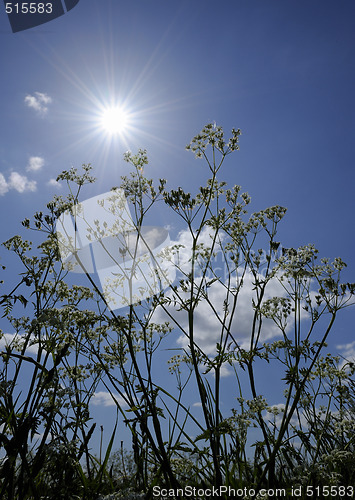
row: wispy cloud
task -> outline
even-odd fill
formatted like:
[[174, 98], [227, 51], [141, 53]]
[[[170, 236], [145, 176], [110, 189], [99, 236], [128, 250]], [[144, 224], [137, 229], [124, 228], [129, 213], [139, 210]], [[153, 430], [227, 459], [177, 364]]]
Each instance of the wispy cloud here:
[[[266, 411], [263, 416], [269, 427], [275, 426], [279, 429], [284, 418], [285, 404], [283, 403], [279, 403], [269, 407]], [[309, 423], [304, 412], [300, 411], [292, 416], [290, 421], [290, 425], [296, 428], [307, 429], [309, 425]], [[321, 419], [321, 412], [319, 412], [319, 416]]]
[[29, 94], [25, 97], [24, 101], [27, 106], [35, 110], [39, 115], [44, 116], [48, 111], [48, 106], [52, 101], [52, 99], [48, 94], [39, 92], [35, 92], [33, 96]]
[[30, 171], [35, 172], [41, 170], [45, 163], [44, 159], [38, 156], [33, 156], [29, 158], [28, 164], [26, 168], [27, 171]]
[[0, 173], [0, 196], [5, 195], [9, 190], [13, 189], [20, 193], [28, 192], [28, 191], [32, 192], [36, 191], [37, 187], [36, 181], [30, 180], [26, 176], [19, 173], [13, 170], [7, 180], [4, 175]]
[[[13, 350], [18, 352], [22, 351], [24, 343], [27, 339], [27, 335], [22, 335], [15, 333], [12, 334], [8, 333], [3, 333], [0, 338], [0, 349], [3, 349], [4, 347], [11, 346]], [[31, 335], [26, 350], [25, 354], [37, 354], [38, 350], [38, 344], [34, 335]]]
[[355, 363], [355, 341], [352, 342], [347, 344], [337, 345], [336, 347], [340, 352], [344, 359], [341, 364], [341, 368], [349, 362], [351, 363]]
[[3, 195], [7, 193], [9, 189], [8, 183], [7, 182], [3, 174], [0, 173], [0, 195]]
[[[40, 432], [42, 433], [35, 433], [33, 437], [34, 440], [42, 441], [42, 440], [44, 436], [44, 432]], [[53, 438], [51, 433], [49, 433], [47, 434], [45, 442], [47, 443], [51, 442], [51, 441]]]
[[104, 406], [102, 407], [116, 406], [117, 404], [122, 407], [126, 407], [127, 405], [123, 398], [120, 395], [116, 394], [112, 394], [112, 396], [109, 392], [105, 391], [100, 391], [95, 393], [92, 399], [92, 404], [96, 406]]
[[61, 184], [56, 179], [52, 178], [47, 182], [47, 183], [48, 186], [52, 186], [58, 188], [58, 189], [61, 188]]
[[8, 182], [8, 186], [10, 189], [14, 189], [20, 193], [22, 193], [26, 191], [30, 191], [32, 192], [36, 191], [37, 187], [36, 181], [32, 181], [27, 178], [26, 176], [22, 175], [17, 172], [12, 172], [10, 175]]
[[[0, 173], [0, 196], [4, 195], [11, 190], [14, 190], [20, 193], [29, 192], [33, 192], [37, 190], [37, 181], [31, 179], [26, 175], [23, 174], [16, 171], [13, 171], [7, 174]], [[37, 156], [30, 156], [26, 167], [26, 171], [30, 173], [36, 173], [42, 170], [46, 163], [43, 157]], [[54, 179], [50, 179], [46, 184], [50, 186], [61, 187], [59, 183]]]

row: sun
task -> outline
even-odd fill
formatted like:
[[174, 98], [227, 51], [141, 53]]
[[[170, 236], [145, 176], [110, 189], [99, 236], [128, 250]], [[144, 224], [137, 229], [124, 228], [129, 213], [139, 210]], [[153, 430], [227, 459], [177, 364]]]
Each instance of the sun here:
[[129, 115], [122, 106], [116, 106], [104, 109], [101, 116], [101, 126], [107, 133], [111, 135], [122, 134], [126, 131], [129, 124]]

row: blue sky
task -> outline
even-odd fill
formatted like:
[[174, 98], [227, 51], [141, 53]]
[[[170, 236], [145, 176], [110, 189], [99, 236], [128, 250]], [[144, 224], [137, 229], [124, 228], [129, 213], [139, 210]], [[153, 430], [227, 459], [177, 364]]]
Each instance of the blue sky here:
[[[53, 195], [65, 192], [53, 180], [62, 170], [92, 162], [98, 182], [88, 188], [84, 196], [89, 197], [108, 191], [128, 169], [121, 156], [128, 149], [147, 148], [150, 161], [149, 173], [155, 180], [165, 176], [171, 189], [180, 186], [193, 192], [207, 177], [202, 164], [184, 149], [186, 144], [206, 123], [215, 121], [227, 131], [233, 127], [241, 128], [240, 151], [227, 162], [223, 177], [231, 184], [240, 184], [252, 197], [254, 210], [280, 203], [289, 209], [279, 235], [285, 247], [314, 243], [322, 256], [341, 257], [348, 263], [347, 279], [354, 282], [354, 141], [355, 35], [353, 27], [355, 5], [352, 1], [330, 2], [256, 0], [252, 1], [152, 1], [83, 0], [67, 14], [42, 26], [14, 34], [4, 11], [0, 11], [0, 102], [0, 179], [1, 241], [23, 230], [19, 222], [42, 208]], [[101, 109], [116, 103], [124, 104], [131, 117], [130, 127], [124, 137], [112, 138], [99, 127]], [[333, 346], [351, 344], [354, 340], [352, 311], [345, 311], [330, 342]], [[14, 275], [19, 271], [14, 262], [8, 271]], [[160, 223], [169, 224], [162, 214]], [[8, 258], [1, 250], [1, 259]]]

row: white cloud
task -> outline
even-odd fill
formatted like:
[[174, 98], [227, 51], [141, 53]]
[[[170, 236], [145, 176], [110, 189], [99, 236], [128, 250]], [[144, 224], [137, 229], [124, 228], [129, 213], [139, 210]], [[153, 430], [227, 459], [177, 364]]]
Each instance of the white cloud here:
[[7, 191], [8, 193], [9, 188], [8, 184], [3, 174], [1, 172], [0, 175], [0, 195], [4, 195]]
[[[182, 272], [187, 273], [191, 270], [191, 264], [190, 260], [192, 255], [192, 236], [190, 230], [184, 230], [179, 233], [176, 241], [171, 241], [170, 246], [177, 245], [181, 246], [178, 251], [178, 254], [176, 258], [176, 263], [178, 267]], [[204, 227], [199, 236], [198, 241], [199, 245], [203, 245], [207, 248], [211, 248], [212, 242], [212, 238], [211, 229]], [[225, 236], [221, 233], [220, 240], [223, 241]], [[219, 248], [217, 244], [215, 247], [216, 252], [218, 252]]]
[[[282, 422], [284, 415], [285, 404], [283, 403], [279, 403], [269, 407], [270, 412], [268, 409], [264, 415], [264, 419], [268, 424], [269, 427], [272, 427], [272, 423], [273, 423], [279, 428]], [[293, 420], [292, 424], [296, 424]], [[292, 419], [294, 420], [294, 417], [292, 417]]]
[[[33, 437], [33, 439], [38, 441], [42, 441], [42, 440], [44, 436], [44, 432], [40, 433], [35, 433]], [[48, 434], [45, 441], [47, 443], [51, 442], [51, 441], [53, 438], [51, 433], [48, 433]]]
[[[221, 282], [215, 282], [210, 287], [208, 293], [209, 302], [203, 298], [194, 310], [194, 341], [207, 355], [216, 355], [216, 343], [220, 342], [221, 328], [221, 323], [219, 318], [223, 318], [224, 303], [227, 297], [226, 288]], [[241, 348], [248, 349], [250, 345], [251, 332], [254, 315], [253, 297], [255, 301], [254, 279], [251, 273], [246, 273], [237, 300], [237, 305], [231, 325], [230, 332]], [[280, 330], [272, 320], [264, 319], [261, 331], [260, 341], [264, 342], [281, 336]], [[264, 297], [264, 301], [276, 296], [281, 297], [285, 296], [285, 291], [276, 278], [275, 280], [269, 280]], [[185, 310], [177, 311], [172, 304], [165, 307], [184, 330], [188, 332], [188, 316]], [[169, 315], [159, 307], [151, 320], [155, 323], [163, 323], [169, 320]], [[188, 338], [182, 333], [177, 340], [177, 344], [184, 348], [188, 347]], [[180, 292], [180, 296], [184, 299], [188, 299], [188, 293]], [[230, 294], [228, 301], [231, 305], [233, 298]], [[168, 296], [173, 297], [170, 291]], [[224, 375], [228, 374], [227, 370]]]
[[61, 188], [61, 184], [56, 179], [52, 178], [47, 182], [47, 183], [48, 186], [52, 186], [58, 188], [58, 189]]
[[[216, 355], [216, 344], [221, 342], [222, 325], [226, 303], [227, 301], [230, 312], [233, 305], [235, 291], [228, 294], [228, 289], [237, 285], [236, 276], [228, 276], [229, 268], [223, 269], [224, 260], [221, 256], [221, 252], [217, 245], [216, 255], [213, 259], [213, 269], [219, 269], [220, 280], [211, 284], [208, 289], [208, 301], [203, 296], [194, 311], [194, 341], [207, 356], [212, 357]], [[250, 344], [254, 315], [253, 298], [256, 302], [255, 279], [251, 272], [246, 272], [243, 278], [243, 283], [238, 292], [236, 306], [230, 326], [230, 332], [239, 347], [247, 350], [250, 348]], [[152, 323], [160, 323], [168, 322], [174, 327], [173, 318], [180, 326], [182, 330], [177, 329], [177, 345], [188, 350], [189, 339], [182, 331], [189, 332], [188, 315], [184, 309], [179, 310], [179, 304], [174, 304], [174, 295], [172, 291], [167, 291], [165, 295], [173, 300], [170, 305], [165, 305], [166, 312], [159, 306], [152, 317]], [[191, 234], [187, 230], [180, 232], [177, 240], [171, 244], [183, 245], [175, 259], [180, 270], [187, 274], [191, 269]], [[263, 318], [259, 342], [263, 343], [280, 337], [282, 333], [277, 325], [271, 319]], [[287, 293], [276, 277], [268, 282], [265, 290], [264, 301], [276, 297], [285, 297]], [[204, 229], [199, 236], [199, 242], [210, 248], [212, 240], [208, 229]], [[229, 363], [222, 364], [221, 376], [228, 376], [233, 372]], [[179, 296], [183, 301], [189, 299], [189, 292], [184, 292], [179, 288]], [[233, 280], [228, 288], [227, 282], [229, 277]], [[206, 266], [201, 256], [202, 269]], [[231, 318], [227, 315], [227, 326]], [[194, 283], [198, 284], [200, 280], [196, 279]], [[264, 279], [259, 275], [260, 280]]]
[[37, 171], [41, 169], [44, 165], [44, 163], [45, 163], [43, 158], [36, 156], [32, 156], [34, 157], [30, 157], [29, 160], [28, 164], [26, 168], [27, 171]]
[[14, 189], [20, 193], [22, 193], [26, 191], [36, 191], [36, 182], [34, 181], [30, 181], [26, 176], [22, 175], [17, 172], [12, 172], [9, 177], [8, 184], [9, 188], [10, 188]]
[[29, 180], [26, 176], [14, 171], [13, 173], [12, 171], [7, 181], [3, 174], [0, 173], [0, 196], [4, 195], [11, 189], [13, 189], [20, 193], [28, 192], [28, 191], [32, 192], [36, 191], [37, 187], [36, 181]]
[[[270, 406], [263, 416], [269, 427], [273, 427], [273, 423], [278, 428], [280, 428], [282, 421], [284, 417], [285, 405], [284, 403], [280, 403]], [[290, 425], [296, 428], [307, 429], [309, 425], [308, 426], [308, 421], [303, 411], [299, 411], [298, 414], [296, 413], [293, 414], [290, 421]], [[321, 419], [321, 415], [319, 412], [319, 416]]]
[[34, 109], [39, 115], [44, 116], [48, 111], [48, 105], [52, 102], [52, 98], [46, 94], [44, 93], [39, 92], [35, 92], [33, 96], [29, 94], [26, 96], [24, 101], [27, 106]]
[[[27, 339], [27, 335], [22, 335], [15, 333], [12, 334], [8, 333], [2, 333], [0, 340], [0, 349], [11, 345], [12, 349], [15, 351], [20, 352], [24, 343]], [[34, 344], [35, 336], [31, 334], [29, 343], [26, 349], [25, 354], [38, 354], [38, 344]]]
[[347, 344], [339, 345], [335, 347], [340, 350], [341, 355], [345, 358], [342, 362], [340, 366], [341, 367], [342, 367], [349, 362], [355, 363], [355, 341], [352, 342]]
[[100, 392], [95, 392], [95, 393], [91, 401], [93, 405], [98, 406], [108, 407], [111, 406], [116, 406], [117, 404], [122, 407], [126, 407], [128, 405], [127, 404], [124, 399], [120, 395], [116, 394], [111, 395], [109, 392], [105, 391], [98, 391]]

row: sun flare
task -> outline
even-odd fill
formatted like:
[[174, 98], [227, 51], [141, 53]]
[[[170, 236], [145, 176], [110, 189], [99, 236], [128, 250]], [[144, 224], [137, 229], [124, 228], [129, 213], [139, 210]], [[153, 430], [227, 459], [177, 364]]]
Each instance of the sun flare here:
[[111, 135], [120, 134], [124, 133], [127, 128], [129, 120], [129, 116], [127, 112], [120, 106], [111, 107], [104, 110], [101, 117], [101, 124], [104, 130]]

